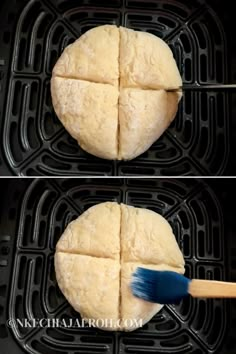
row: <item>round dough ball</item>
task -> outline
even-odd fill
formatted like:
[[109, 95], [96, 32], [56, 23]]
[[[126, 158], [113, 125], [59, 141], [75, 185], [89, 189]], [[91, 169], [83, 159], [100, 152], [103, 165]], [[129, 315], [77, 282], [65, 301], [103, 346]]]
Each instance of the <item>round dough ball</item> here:
[[[54, 67], [51, 83], [52, 102], [57, 115], [66, 129], [84, 150], [98, 157], [107, 159], [130, 160], [145, 152], [163, 133], [175, 117], [181, 93], [176, 91], [182, 86], [182, 81], [171, 50], [163, 40], [151, 34], [112, 25], [106, 25], [91, 29], [66, 48]], [[177, 90], [169, 94], [167, 90]]]
[[159, 304], [153, 304], [133, 296], [130, 287], [131, 277], [136, 268], [140, 266], [156, 270], [170, 270], [184, 274], [184, 259], [168, 222], [160, 215], [152, 211], [110, 202], [105, 202], [92, 207], [75, 220], [70, 223], [57, 243], [55, 257], [55, 268], [58, 284], [63, 294], [74, 309], [80, 313], [83, 318], [94, 323], [98, 327], [105, 330], [117, 330], [132, 331], [140, 326], [140, 319], [143, 325], [147, 322], [163, 307]]

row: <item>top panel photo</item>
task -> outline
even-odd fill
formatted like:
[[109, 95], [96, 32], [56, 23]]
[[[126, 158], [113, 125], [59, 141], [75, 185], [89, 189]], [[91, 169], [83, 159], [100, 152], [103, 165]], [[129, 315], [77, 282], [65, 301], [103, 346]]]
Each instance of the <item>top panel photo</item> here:
[[58, 0], [2, 0], [0, 7], [0, 176], [205, 176], [236, 175], [236, 161], [234, 157], [236, 146], [236, 41], [234, 34], [234, 1], [225, 3], [219, 0]]

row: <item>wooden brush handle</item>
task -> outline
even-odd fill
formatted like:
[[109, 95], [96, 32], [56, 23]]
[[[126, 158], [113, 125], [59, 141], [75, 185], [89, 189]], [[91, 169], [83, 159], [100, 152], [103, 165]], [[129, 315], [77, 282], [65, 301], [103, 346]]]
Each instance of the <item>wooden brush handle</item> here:
[[206, 280], [202, 280], [194, 279], [190, 282], [188, 291], [193, 297], [214, 298], [236, 298], [236, 283], [225, 282]]

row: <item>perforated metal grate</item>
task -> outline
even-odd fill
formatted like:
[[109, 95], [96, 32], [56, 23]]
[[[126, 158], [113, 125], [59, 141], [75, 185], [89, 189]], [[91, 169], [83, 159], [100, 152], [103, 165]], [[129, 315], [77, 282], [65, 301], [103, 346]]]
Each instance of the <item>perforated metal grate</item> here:
[[[56, 243], [67, 224], [92, 205], [108, 200], [126, 203], [134, 206], [148, 208], [164, 215], [171, 224], [186, 261], [186, 275], [191, 277], [222, 280], [226, 278], [227, 261], [225, 257], [223, 219], [219, 202], [210, 188], [205, 184], [196, 180], [139, 180], [135, 179], [125, 180], [83, 180], [44, 180], [20, 181], [20, 187], [10, 187], [12, 194], [17, 202], [17, 208], [10, 204], [8, 214], [10, 220], [17, 219], [12, 257], [14, 264], [8, 265], [12, 270], [8, 280], [9, 294], [6, 306], [6, 318], [79, 318], [60, 292], [56, 282], [53, 261]], [[225, 338], [229, 315], [225, 300], [194, 300], [190, 297], [177, 306], [167, 306], [142, 328], [132, 333], [111, 333], [89, 328], [23, 328], [19, 326], [12, 331], [2, 325], [4, 329], [18, 344], [24, 353], [52, 354], [99, 353], [195, 353], [218, 353]]]
[[[229, 131], [231, 112], [229, 106], [229, 90], [225, 84], [231, 82], [228, 74], [228, 50], [223, 26], [216, 14], [208, 5], [206, 1], [194, 0], [186, 2], [169, 0], [153, 1], [135, 1], [131, 0], [99, 1], [92, 0], [82, 1], [41, 0], [17, 1], [16, 6], [18, 13], [14, 12], [13, 0], [11, 0], [11, 9], [2, 13], [2, 22], [7, 20], [11, 23], [4, 28], [2, 42], [4, 50], [0, 56], [0, 70], [2, 65], [9, 70], [3, 81], [6, 93], [2, 124], [2, 154], [7, 174], [30, 175], [189, 175], [219, 175], [224, 173], [228, 164], [230, 139]], [[138, 30], [148, 31], [164, 39], [172, 49], [183, 79], [185, 91], [177, 117], [165, 134], [145, 153], [131, 162], [116, 162], [99, 159], [82, 151], [61, 125], [52, 108], [49, 83], [53, 66], [64, 48], [89, 29], [106, 23], [121, 25]], [[6, 60], [5, 54], [7, 46], [11, 54]], [[13, 26], [16, 32], [13, 38]]]

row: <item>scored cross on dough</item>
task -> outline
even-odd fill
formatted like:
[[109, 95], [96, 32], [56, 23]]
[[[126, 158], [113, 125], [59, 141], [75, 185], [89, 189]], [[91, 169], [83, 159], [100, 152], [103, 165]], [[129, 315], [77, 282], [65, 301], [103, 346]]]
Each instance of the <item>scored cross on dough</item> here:
[[[107, 202], [93, 206], [74, 221], [69, 224], [56, 245], [55, 266], [57, 280], [60, 288], [69, 302], [83, 317], [93, 319], [110, 319], [115, 326], [102, 328], [108, 330], [133, 330], [138, 327], [138, 322], [133, 322], [133, 326], [127, 325], [126, 320], [142, 320], [143, 324], [150, 320], [153, 315], [161, 309], [162, 305], [149, 303], [133, 296], [130, 287], [131, 276], [136, 267], [140, 266], [156, 270], [172, 270], [184, 274], [184, 260], [170, 226], [162, 216], [149, 210], [137, 208], [113, 202]], [[115, 327], [120, 319], [120, 328]]]
[[[65, 49], [54, 68], [51, 83], [51, 88], [53, 105], [57, 115], [67, 130], [83, 149], [96, 156], [107, 159], [127, 160], [132, 159], [146, 151], [162, 134], [174, 118], [176, 113], [181, 94], [176, 92], [168, 93], [163, 90], [177, 90], [183, 84], [171, 50], [165, 42], [154, 35], [112, 25], [107, 25], [94, 28], [83, 35], [76, 41]], [[162, 90], [159, 94], [157, 90]]]

